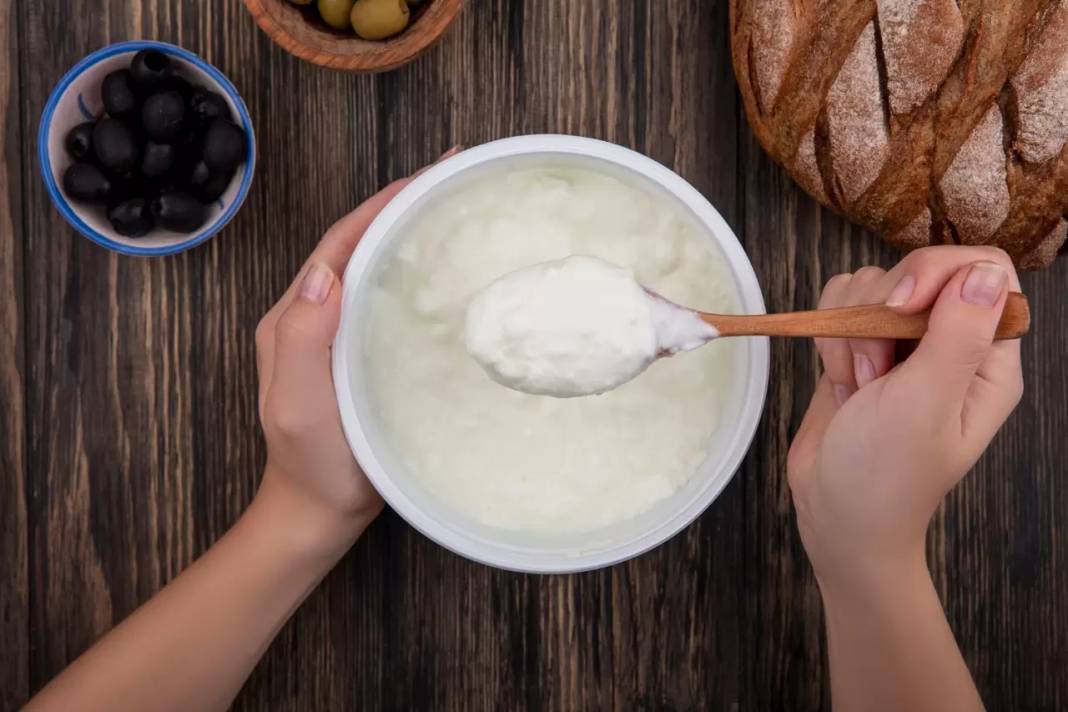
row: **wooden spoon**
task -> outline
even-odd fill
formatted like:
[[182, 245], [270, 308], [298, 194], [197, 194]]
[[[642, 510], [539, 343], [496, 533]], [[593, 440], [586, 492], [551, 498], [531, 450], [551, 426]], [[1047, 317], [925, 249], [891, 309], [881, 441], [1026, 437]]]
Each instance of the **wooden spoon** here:
[[[466, 314], [465, 346], [492, 379], [507, 387], [535, 395], [574, 397], [604, 393], [636, 377], [657, 359], [692, 350], [720, 337], [747, 336], [901, 339], [919, 339], [927, 332], [930, 312], [904, 316], [882, 304], [793, 313], [760, 315], [724, 315], [698, 312], [671, 301], [634, 281], [633, 274], [595, 257], [576, 255], [555, 262], [536, 264], [501, 277], [473, 299]], [[1028, 332], [1030, 325], [1029, 305], [1023, 294], [1010, 292], [995, 338], [1016, 339]]]
[[[801, 312], [761, 315], [723, 315], [697, 312], [699, 317], [718, 331], [720, 337], [760, 335], [765, 336], [851, 338], [920, 339], [927, 331], [930, 310], [910, 315], [903, 315], [882, 304], [868, 305]], [[1002, 317], [995, 334], [995, 340], [1017, 339], [1028, 333], [1031, 319], [1028, 299], [1021, 293], [1010, 291]]]

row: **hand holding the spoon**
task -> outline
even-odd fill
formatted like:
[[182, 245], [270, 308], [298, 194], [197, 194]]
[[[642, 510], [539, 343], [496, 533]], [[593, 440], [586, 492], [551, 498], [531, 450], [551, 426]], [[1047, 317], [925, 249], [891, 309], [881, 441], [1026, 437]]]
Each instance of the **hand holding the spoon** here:
[[926, 525], [944, 496], [972, 467], [1021, 398], [1022, 386], [1019, 340], [993, 342], [992, 337], [1010, 289], [1020, 289], [1011, 261], [999, 250], [983, 248], [935, 247], [915, 251], [889, 272], [869, 268], [831, 279], [823, 294], [821, 309], [884, 301], [909, 314], [933, 307], [928, 333], [905, 361], [895, 364], [895, 342], [883, 340], [821, 340], [816, 342], [826, 371], [791, 448], [788, 470], [801, 532], [820, 579], [855, 570], [876, 552], [900, 562], [922, 558]]
[[1010, 290], [1019, 290], [1018, 278], [1005, 252], [989, 248], [934, 247], [915, 251], [888, 273], [871, 267], [830, 280], [820, 302], [821, 309], [883, 302], [903, 314], [932, 309], [928, 331], [909, 357], [896, 363], [894, 341], [829, 339], [817, 341], [825, 372], [791, 448], [787, 468], [800, 532], [826, 604], [835, 707], [858, 708], [874, 699], [885, 699], [888, 709], [980, 709], [981, 704], [950, 632], [925, 564], [925, 535], [930, 520], [947, 492], [970, 470], [1019, 401], [1023, 390], [1019, 340], [993, 341]]

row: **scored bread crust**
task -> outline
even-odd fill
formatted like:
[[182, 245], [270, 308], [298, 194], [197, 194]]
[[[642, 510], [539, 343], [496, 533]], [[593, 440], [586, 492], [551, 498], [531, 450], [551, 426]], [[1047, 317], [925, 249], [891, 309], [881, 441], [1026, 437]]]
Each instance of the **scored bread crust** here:
[[1064, 0], [731, 0], [731, 39], [735, 71], [752, 130], [760, 143], [812, 196], [905, 249], [940, 243], [1000, 246], [1024, 269], [1049, 265], [1068, 238], [1068, 3]]

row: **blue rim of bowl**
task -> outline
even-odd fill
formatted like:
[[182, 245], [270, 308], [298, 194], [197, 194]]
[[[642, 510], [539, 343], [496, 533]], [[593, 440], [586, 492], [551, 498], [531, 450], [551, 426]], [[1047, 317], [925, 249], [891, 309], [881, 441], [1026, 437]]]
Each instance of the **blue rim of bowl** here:
[[[38, 151], [39, 167], [51, 200], [68, 223], [86, 237], [105, 248], [124, 254], [139, 256], [164, 256], [176, 254], [192, 248], [208, 240], [220, 231], [233, 217], [244, 202], [251, 185], [256, 159], [254, 134], [250, 117], [243, 100], [229, 79], [212, 65], [194, 53], [177, 46], [158, 41], [136, 40], [113, 44], [91, 53], [67, 72], [52, 91], [41, 118], [38, 135]], [[57, 185], [48, 151], [48, 136], [54, 113], [59, 101], [74, 80], [90, 67], [115, 55], [143, 49], [155, 49], [188, 62], [207, 74], [221, 86], [236, 107], [246, 136], [246, 159], [240, 186], [233, 202], [213, 224], [201, 233], [170, 245], [158, 247], [139, 247], [116, 242], [92, 228], [77, 215]]]

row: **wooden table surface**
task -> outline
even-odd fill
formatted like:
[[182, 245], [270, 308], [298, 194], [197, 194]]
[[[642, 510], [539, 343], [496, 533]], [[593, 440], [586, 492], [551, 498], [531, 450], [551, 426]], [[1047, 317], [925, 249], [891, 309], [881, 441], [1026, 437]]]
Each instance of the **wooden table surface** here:
[[[530, 132], [566, 132], [602, 138], [637, 149], [672, 167], [710, 198], [739, 235], [760, 277], [770, 310], [810, 308], [827, 277], [869, 263], [892, 265], [896, 254], [806, 198], [762, 153], [746, 128], [729, 62], [726, 0], [514, 0], [473, 0], [441, 45], [411, 65], [385, 76], [356, 76], [318, 69], [285, 54], [260, 33], [238, 0], [58, 0], [2, 3], [0, 15], [0, 710], [16, 707], [96, 639], [180, 572], [234, 522], [254, 492], [265, 455], [255, 409], [254, 328], [330, 223], [382, 185], [423, 165], [449, 147]], [[784, 471], [785, 455], [819, 371], [809, 342], [775, 342], [766, 414], [746, 464], [720, 498], [682, 535], [635, 561], [586, 575], [541, 577], [500, 572], [459, 559], [416, 533], [390, 512], [379, 520], [283, 630], [237, 700], [237, 709], [817, 710], [830, 708], [818, 594], [796, 533]], [[261, 156], [249, 201], [228, 229], [209, 243], [175, 258], [137, 259], [113, 255], [75, 234], [52, 208], [39, 176], [34, 148], [41, 109], [58, 77], [89, 51], [128, 38], [155, 38], [188, 47], [224, 70], [244, 94], [255, 124]], [[932, 527], [929, 557], [952, 624], [991, 710], [1068, 710], [1068, 488], [1064, 487], [1068, 449], [1068, 261], [1067, 257], [1047, 272], [1025, 276], [1038, 326], [1023, 350], [1028, 389], [1024, 402], [975, 472], [950, 498]]]

